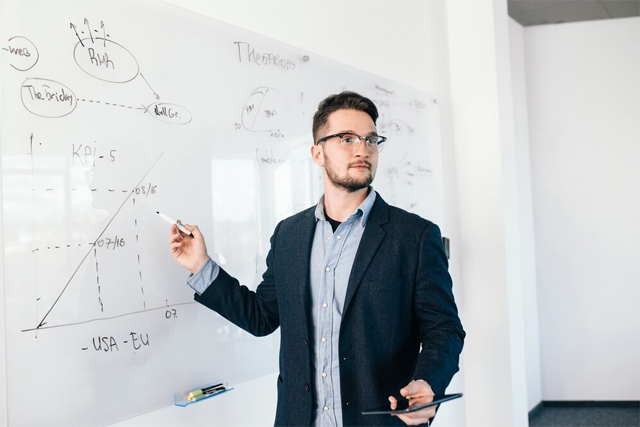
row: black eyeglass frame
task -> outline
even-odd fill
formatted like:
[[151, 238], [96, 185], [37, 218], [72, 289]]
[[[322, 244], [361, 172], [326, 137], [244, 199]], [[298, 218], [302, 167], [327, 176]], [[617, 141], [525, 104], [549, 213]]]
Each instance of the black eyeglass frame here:
[[343, 136], [347, 135], [356, 136], [359, 140], [358, 145], [352, 151], [356, 151], [359, 147], [363, 139], [365, 140], [365, 147], [371, 152], [373, 152], [369, 146], [369, 143], [371, 143], [371, 138], [381, 138], [381, 141], [377, 142], [376, 147], [380, 147], [376, 151], [378, 153], [382, 151], [381, 145], [387, 141], [386, 137], [378, 135], [362, 136], [349, 132], [345, 132], [326, 136], [319, 139], [316, 143], [316, 145], [327, 140], [335, 137], [339, 137], [344, 148]]

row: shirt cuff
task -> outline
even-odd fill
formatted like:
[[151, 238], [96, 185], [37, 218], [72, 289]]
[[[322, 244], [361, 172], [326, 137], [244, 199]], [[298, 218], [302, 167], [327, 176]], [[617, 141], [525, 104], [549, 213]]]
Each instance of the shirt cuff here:
[[216, 263], [209, 257], [203, 266], [194, 274], [190, 274], [187, 279], [187, 283], [199, 296], [206, 291], [206, 290], [218, 276], [220, 268], [218, 264]]

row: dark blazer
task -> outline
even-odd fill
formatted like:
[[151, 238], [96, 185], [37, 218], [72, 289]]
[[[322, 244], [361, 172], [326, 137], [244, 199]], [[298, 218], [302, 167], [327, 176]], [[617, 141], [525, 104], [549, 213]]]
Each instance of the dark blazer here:
[[[413, 379], [425, 379], [437, 394], [442, 394], [456, 372], [465, 334], [457, 314], [448, 267], [439, 229], [435, 224], [398, 208], [390, 206], [377, 195], [358, 249], [349, 280], [340, 330], [339, 347], [343, 425], [405, 425], [396, 416], [362, 416], [361, 411], [388, 403], [388, 395], [395, 395]], [[197, 300], [253, 335], [264, 336], [281, 327], [281, 338], [276, 425], [311, 425], [314, 404], [314, 378], [311, 370], [309, 341], [313, 332], [310, 302], [310, 256], [316, 222], [315, 206], [280, 222], [273, 233], [263, 281], [253, 293], [222, 269], [214, 282]]]

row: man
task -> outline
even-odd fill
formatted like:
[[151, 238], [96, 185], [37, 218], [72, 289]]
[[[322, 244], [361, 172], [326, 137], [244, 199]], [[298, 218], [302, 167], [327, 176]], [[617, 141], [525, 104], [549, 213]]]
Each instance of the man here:
[[254, 292], [243, 286], [208, 257], [203, 237], [197, 226], [185, 226], [195, 237], [189, 237], [172, 226], [170, 242], [172, 253], [178, 263], [192, 272], [188, 282], [196, 291], [195, 299], [255, 336], [264, 336], [281, 327], [281, 338], [276, 425], [395, 425], [428, 423], [435, 415], [435, 408], [428, 408], [398, 417], [386, 415], [364, 416], [360, 412], [388, 403], [393, 410], [398, 402], [392, 394], [397, 392], [412, 405], [431, 402], [434, 395], [442, 394], [456, 372], [465, 334], [459, 321], [439, 228], [431, 222], [387, 204], [370, 186], [377, 168], [379, 152], [387, 139], [376, 133], [377, 108], [370, 100], [352, 92], [343, 92], [323, 100], [314, 116], [312, 158], [323, 169], [324, 193], [318, 204], [279, 223], [273, 234], [263, 281]]

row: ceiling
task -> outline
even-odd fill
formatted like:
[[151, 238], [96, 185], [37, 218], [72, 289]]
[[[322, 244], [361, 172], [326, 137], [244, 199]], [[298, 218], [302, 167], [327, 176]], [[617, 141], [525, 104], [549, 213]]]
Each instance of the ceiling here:
[[524, 26], [549, 24], [593, 20], [640, 16], [640, 0], [508, 0], [508, 12], [511, 17]]

